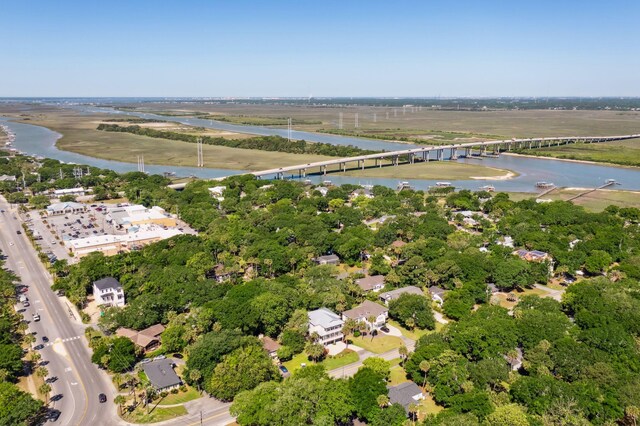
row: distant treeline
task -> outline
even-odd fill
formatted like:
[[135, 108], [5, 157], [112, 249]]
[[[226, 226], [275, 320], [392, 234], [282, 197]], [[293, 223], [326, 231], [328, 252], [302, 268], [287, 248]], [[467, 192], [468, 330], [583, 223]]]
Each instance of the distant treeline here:
[[221, 137], [202, 136], [183, 133], [146, 128], [135, 125], [129, 126], [122, 126], [115, 124], [109, 124], [101, 123], [96, 130], [130, 133], [145, 136], [194, 143], [201, 139], [204, 144], [231, 147], [231, 148], [252, 149], [300, 154], [312, 154], [339, 157], [345, 157], [375, 153], [376, 151], [364, 150], [350, 145], [346, 146], [323, 143], [309, 143], [303, 140], [289, 141], [281, 136], [262, 136], [245, 139], [225, 139]]
[[130, 117], [132, 118], [116, 118], [110, 119], [107, 121], [112, 122], [120, 122], [139, 123], [165, 123], [168, 121], [164, 120], [156, 119], [136, 118]]

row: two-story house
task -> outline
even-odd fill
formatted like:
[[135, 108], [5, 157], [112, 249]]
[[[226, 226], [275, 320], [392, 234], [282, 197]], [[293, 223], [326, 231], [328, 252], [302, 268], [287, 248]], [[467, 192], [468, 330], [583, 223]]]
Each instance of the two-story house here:
[[125, 297], [122, 285], [113, 277], [106, 277], [93, 283], [93, 293], [95, 301], [98, 306], [104, 305], [105, 306], [112, 306], [121, 307], [125, 306]]
[[[342, 316], [345, 321], [348, 319], [352, 319], [358, 322], [362, 322], [367, 325], [367, 329], [372, 330], [377, 329], [385, 325], [388, 318], [388, 308], [377, 303], [366, 300], [363, 303], [352, 309], [343, 312]], [[370, 317], [376, 318], [372, 323], [369, 321]]]
[[318, 336], [317, 342], [326, 345], [337, 342], [342, 340], [344, 336], [342, 332], [342, 328], [345, 322], [338, 315], [326, 308], [322, 308], [308, 312], [308, 331], [310, 335], [316, 333]]

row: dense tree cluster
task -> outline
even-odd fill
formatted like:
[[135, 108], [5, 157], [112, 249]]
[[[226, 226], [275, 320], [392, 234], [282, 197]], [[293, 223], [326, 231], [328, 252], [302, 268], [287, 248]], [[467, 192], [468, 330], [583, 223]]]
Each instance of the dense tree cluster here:
[[316, 142], [310, 143], [303, 140], [291, 140], [278, 136], [262, 136], [243, 139], [227, 139], [220, 137], [204, 136], [144, 127], [136, 125], [125, 126], [102, 123], [98, 125], [97, 130], [113, 132], [123, 132], [150, 137], [194, 143], [200, 140], [205, 144], [234, 148], [284, 152], [299, 154], [311, 154], [341, 157], [370, 154], [377, 151], [366, 150], [350, 145], [337, 145]]
[[[287, 424], [288, 417], [300, 412], [310, 422], [341, 422], [355, 415], [373, 424], [397, 424], [398, 407], [386, 406], [379, 397], [386, 394], [385, 365], [372, 361], [350, 380], [333, 380], [311, 369], [282, 381], [255, 338], [264, 333], [283, 345], [278, 354], [285, 360], [309, 348], [306, 312], [323, 306], [340, 313], [370, 298], [354, 282], [355, 276], [340, 277], [333, 266], [316, 266], [312, 258], [334, 252], [348, 265], [368, 267], [370, 272], [385, 275], [386, 290], [413, 284], [423, 289], [435, 285], [447, 291], [441, 311], [452, 323], [421, 338], [403, 366], [410, 378], [427, 389], [445, 410], [426, 424], [602, 424], [615, 421], [630, 422], [640, 403], [637, 398], [639, 364], [637, 340], [639, 335], [640, 211], [611, 207], [597, 214], [565, 202], [511, 201], [506, 194], [459, 192], [436, 196], [417, 191], [396, 192], [384, 187], [373, 187], [373, 198], [351, 195], [356, 186], [331, 187], [325, 197], [313, 187], [287, 181], [260, 181], [248, 176], [236, 177], [215, 184], [226, 186], [222, 203], [208, 195], [209, 182], [192, 182], [181, 193], [166, 188], [164, 178], [135, 173], [116, 177], [119, 187], [133, 200], [177, 212], [201, 233], [175, 237], [130, 253], [109, 257], [96, 254], [84, 258], [55, 284], [65, 290], [74, 303], [83, 304], [93, 280], [112, 275], [124, 285], [128, 305], [123, 309], [107, 309], [100, 324], [110, 331], [122, 326], [141, 329], [158, 322], [167, 325], [161, 341], [166, 350], [188, 353], [186, 380], [225, 400], [235, 399], [234, 408], [241, 424]], [[567, 289], [562, 301], [521, 296], [512, 311], [489, 304], [489, 285], [517, 293], [553, 277], [560, 280], [585, 276]], [[406, 327], [434, 328], [433, 308], [427, 297], [403, 296], [390, 304], [390, 315]], [[549, 256], [539, 262], [522, 259], [512, 253], [517, 248], [547, 252]], [[461, 218], [460, 209], [475, 211], [476, 225], [468, 226]], [[314, 399], [315, 394], [344, 395], [339, 401]], [[108, 346], [97, 362], [109, 367]], [[265, 405], [294, 407], [264, 412]]]

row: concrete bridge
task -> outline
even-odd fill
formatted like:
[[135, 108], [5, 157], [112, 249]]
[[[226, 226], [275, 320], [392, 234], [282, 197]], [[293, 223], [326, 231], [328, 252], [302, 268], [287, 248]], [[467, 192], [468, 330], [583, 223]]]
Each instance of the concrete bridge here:
[[343, 172], [349, 169], [365, 169], [367, 160], [370, 167], [381, 167], [385, 165], [412, 164], [416, 162], [455, 160], [461, 157], [467, 157], [497, 155], [501, 152], [511, 151], [517, 149], [527, 149], [548, 147], [576, 143], [597, 143], [640, 138], [640, 133], [631, 135], [588, 137], [554, 137], [487, 141], [458, 144], [431, 146], [394, 151], [388, 151], [372, 154], [334, 159], [253, 172], [249, 173], [257, 177], [273, 176], [277, 179], [283, 179], [288, 175], [302, 177], [311, 174], [317, 173], [325, 175], [332, 172]]

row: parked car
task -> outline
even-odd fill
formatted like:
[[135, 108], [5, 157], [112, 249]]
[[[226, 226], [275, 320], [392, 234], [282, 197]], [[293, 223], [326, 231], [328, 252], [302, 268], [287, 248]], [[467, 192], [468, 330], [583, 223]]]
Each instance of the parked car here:
[[101, 403], [105, 403], [107, 400], [107, 398], [105, 394], [104, 393], [100, 393], [99, 396], [99, 402]]
[[16, 233], [17, 234], [19, 235], [23, 233], [19, 230], [17, 230]]
[[380, 327], [380, 330], [386, 333], [389, 333], [390, 330], [389, 329], [385, 324], [384, 326]]

